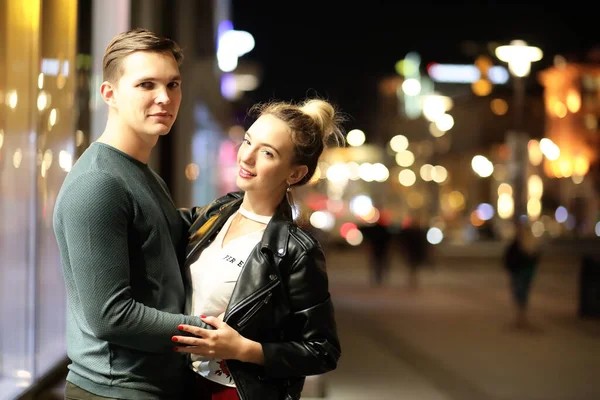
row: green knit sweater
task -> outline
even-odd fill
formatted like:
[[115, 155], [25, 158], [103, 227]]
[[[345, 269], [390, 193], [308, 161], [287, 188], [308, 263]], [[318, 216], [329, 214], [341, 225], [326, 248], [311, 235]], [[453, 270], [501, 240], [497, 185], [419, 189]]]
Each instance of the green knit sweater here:
[[181, 268], [188, 227], [173, 203], [164, 182], [146, 165], [107, 145], [95, 142], [83, 153], [67, 176], [58, 196], [54, 213], [54, 229], [61, 254], [67, 298], [67, 350], [71, 363], [67, 380], [88, 391], [101, 396], [124, 399], [176, 399], [183, 386], [184, 371], [187, 357], [172, 351], [171, 336], [178, 334], [177, 326], [182, 323], [203, 326], [198, 317], [183, 316], [185, 294]]

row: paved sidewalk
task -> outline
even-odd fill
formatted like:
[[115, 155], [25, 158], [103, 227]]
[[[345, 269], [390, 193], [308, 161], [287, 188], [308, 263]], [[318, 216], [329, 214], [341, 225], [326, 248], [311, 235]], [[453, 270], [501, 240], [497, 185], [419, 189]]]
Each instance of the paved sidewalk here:
[[575, 400], [600, 399], [600, 383], [597, 376], [600, 366], [600, 321], [579, 319], [576, 314], [578, 267], [575, 260], [571, 263], [544, 258], [532, 290], [531, 311], [535, 329], [524, 331], [515, 330], [510, 324], [512, 313], [506, 278], [497, 261], [492, 259], [483, 264], [458, 261], [423, 271], [420, 290], [412, 291], [406, 288], [404, 270], [400, 264], [396, 264], [387, 288], [377, 289], [369, 286], [365, 255], [356, 251], [330, 252], [328, 256], [328, 267], [343, 349], [343, 354], [338, 369], [326, 375], [329, 399], [466, 400]]
[[[327, 251], [329, 276], [343, 352], [338, 368], [323, 376], [328, 400], [600, 400], [600, 320], [584, 320], [577, 317], [577, 289], [579, 268], [576, 260], [567, 261], [549, 257], [543, 259], [532, 290], [531, 311], [536, 330], [518, 331], [510, 328], [511, 310], [506, 279], [497, 259], [467, 258], [441, 262], [437, 268], [422, 271], [420, 290], [412, 291], [406, 287], [406, 271], [396, 259], [386, 287], [379, 289], [370, 286], [365, 254], [356, 249], [341, 251]], [[304, 396], [303, 400], [324, 400]]]

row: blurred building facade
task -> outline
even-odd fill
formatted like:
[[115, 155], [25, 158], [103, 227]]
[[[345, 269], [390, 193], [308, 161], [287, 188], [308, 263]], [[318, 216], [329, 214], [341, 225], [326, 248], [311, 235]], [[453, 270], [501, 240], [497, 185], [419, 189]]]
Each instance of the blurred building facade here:
[[600, 236], [600, 189], [598, 168], [599, 134], [599, 64], [568, 64], [564, 61], [529, 78], [519, 81], [520, 89], [507, 69], [487, 56], [479, 56], [472, 65], [430, 63], [421, 67], [418, 54], [410, 53], [397, 64], [398, 74], [381, 79], [372, 130], [358, 140], [348, 138], [350, 147], [326, 151], [315, 177], [307, 189], [305, 205], [312, 226], [354, 245], [359, 245], [363, 238], [347, 234], [362, 224], [372, 224], [384, 219], [387, 225], [400, 226], [419, 225], [425, 229], [433, 228], [432, 240], [453, 244], [464, 244], [479, 240], [504, 240], [512, 237], [516, 223], [527, 223], [535, 236], [554, 238]]
[[[463, 243], [480, 238], [500, 238], [512, 233], [512, 225], [510, 221], [512, 208], [503, 213], [493, 212], [495, 219], [481, 209], [497, 208], [499, 186], [510, 181], [511, 157], [509, 135], [514, 126], [515, 110], [512, 90], [507, 81], [481, 89], [476, 80], [470, 82], [458, 72], [454, 83], [449, 77], [441, 81], [435, 81], [425, 68], [419, 77], [421, 92], [413, 94], [409, 85], [411, 77], [399, 75], [386, 78], [380, 83], [376, 124], [376, 138], [388, 156], [394, 196], [402, 216], [420, 220], [421, 225], [441, 228], [447, 242]], [[530, 89], [526, 97], [523, 125], [528, 137], [539, 140], [544, 134], [544, 112], [541, 94]], [[475, 66], [450, 65], [457, 70]], [[393, 143], [403, 142], [402, 146]]]
[[544, 101], [546, 113], [546, 129], [545, 136], [557, 145], [560, 150], [558, 157], [544, 160], [543, 169], [549, 181], [548, 190], [553, 199], [554, 206], [564, 208], [567, 212], [566, 223], [571, 233], [575, 236], [596, 234], [600, 236], [600, 174], [599, 162], [600, 158], [600, 63], [573, 63], [557, 57], [555, 65], [540, 72], [538, 79], [544, 87]]
[[65, 295], [61, 265], [52, 225], [54, 203], [65, 176], [80, 155], [103, 131], [108, 111], [97, 93], [102, 77], [102, 57], [107, 44], [114, 35], [134, 27], [143, 27], [173, 38], [183, 46], [186, 58], [182, 68], [184, 96], [178, 120], [172, 132], [161, 142], [149, 164], [167, 180], [177, 206], [204, 204], [231, 187], [221, 184], [220, 165], [230, 165], [231, 159], [219, 160], [223, 144], [233, 147], [228, 135], [232, 122], [231, 103], [222, 90], [223, 73], [217, 66], [217, 48], [220, 35], [232, 27], [229, 21], [229, 0], [178, 1], [148, 0], [0, 0], [0, 210], [0, 393], [0, 399], [13, 399], [30, 392], [57, 368], [63, 368], [66, 361], [65, 325]]
[[[535, 78], [530, 79], [520, 110], [514, 100], [514, 89], [505, 84], [481, 86], [479, 81], [468, 82], [469, 76], [458, 72], [460, 66], [452, 65], [456, 79], [465, 78], [463, 82], [433, 82], [432, 64], [428, 65], [423, 74], [401, 74], [384, 79], [380, 84], [378, 109], [373, 140], [388, 157], [392, 185], [403, 218], [415, 216], [428, 226], [436, 226], [443, 230], [445, 238], [457, 243], [489, 238], [503, 239], [512, 236], [515, 219], [528, 222], [535, 236], [563, 237], [600, 236], [600, 215], [598, 182], [599, 118], [598, 64], [569, 64], [564, 61], [537, 74], [541, 87], [534, 87]], [[523, 180], [521, 215], [517, 215], [517, 182]], [[522, 114], [522, 137], [514, 133], [515, 118]], [[523, 167], [518, 166], [518, 141], [524, 141]], [[417, 78], [419, 91], [410, 86]], [[476, 61], [472, 68], [483, 69]], [[442, 177], [436, 175], [436, 167], [442, 172]]]

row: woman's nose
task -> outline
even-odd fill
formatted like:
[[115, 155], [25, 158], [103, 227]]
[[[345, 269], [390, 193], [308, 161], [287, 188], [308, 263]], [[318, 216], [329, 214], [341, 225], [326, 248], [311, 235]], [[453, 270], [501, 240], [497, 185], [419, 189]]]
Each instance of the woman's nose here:
[[247, 146], [242, 146], [242, 148], [240, 148], [240, 159], [244, 162], [248, 164], [253, 164], [254, 160], [254, 152]]

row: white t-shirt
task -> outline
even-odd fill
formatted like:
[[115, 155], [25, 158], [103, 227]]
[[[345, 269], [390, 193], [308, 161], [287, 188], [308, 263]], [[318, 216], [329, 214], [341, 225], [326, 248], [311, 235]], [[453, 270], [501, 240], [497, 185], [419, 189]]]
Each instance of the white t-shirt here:
[[[226, 222], [212, 243], [203, 250], [198, 260], [190, 266], [192, 285], [192, 315], [218, 316], [225, 312], [240, 273], [245, 262], [254, 248], [262, 238], [264, 228], [230, 240], [223, 248], [222, 243], [232, 221], [236, 217], [237, 211]], [[195, 372], [208, 379], [230, 387], [236, 387], [224, 361], [195, 355], [191, 355], [192, 367]], [[271, 217], [259, 216], [241, 208], [239, 213], [250, 219], [267, 224]]]

